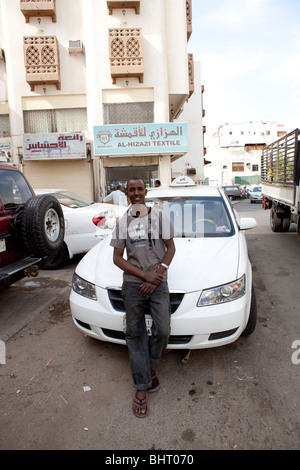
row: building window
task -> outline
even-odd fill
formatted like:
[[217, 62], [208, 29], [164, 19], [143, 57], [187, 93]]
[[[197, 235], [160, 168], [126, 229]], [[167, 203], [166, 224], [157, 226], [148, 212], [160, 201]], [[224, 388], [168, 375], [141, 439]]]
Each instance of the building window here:
[[5, 115], [0, 115], [0, 138], [6, 137], [10, 137], [10, 130], [9, 115], [7, 114], [3, 114]]
[[25, 111], [23, 112], [24, 118], [24, 132], [29, 134], [34, 133], [52, 133], [75, 132], [83, 132], [87, 130], [87, 113], [86, 108], [74, 108], [70, 109], [42, 110]]
[[138, 102], [136, 103], [123, 103], [103, 104], [103, 108], [104, 122], [105, 125], [114, 124], [126, 124], [149, 123], [154, 123], [154, 102]]
[[235, 172], [243, 172], [244, 170], [244, 163], [237, 162], [233, 162], [232, 165], [232, 171]]
[[255, 164], [253, 165], [252, 166], [252, 171], [254, 172], [258, 172], [259, 170], [259, 165]]

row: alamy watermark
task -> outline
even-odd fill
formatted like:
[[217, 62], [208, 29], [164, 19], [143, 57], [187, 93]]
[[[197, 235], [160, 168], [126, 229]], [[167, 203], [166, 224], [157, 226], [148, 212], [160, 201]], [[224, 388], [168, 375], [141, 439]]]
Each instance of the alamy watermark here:
[[292, 349], [295, 349], [295, 353], [294, 351], [291, 357], [292, 363], [295, 365], [299, 365], [300, 363], [300, 340], [294, 340], [292, 344]]
[[0, 340], [0, 364], [5, 365], [6, 363], [6, 346], [4, 342]]

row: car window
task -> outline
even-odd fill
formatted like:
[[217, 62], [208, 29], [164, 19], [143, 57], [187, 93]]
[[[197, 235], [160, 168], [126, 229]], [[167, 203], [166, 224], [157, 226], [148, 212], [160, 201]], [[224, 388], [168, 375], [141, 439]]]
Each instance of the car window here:
[[195, 238], [208, 237], [227, 237], [234, 235], [234, 227], [231, 218], [222, 198], [218, 197], [213, 198], [197, 197], [187, 197], [183, 198], [173, 197], [166, 197], [156, 198], [152, 197], [150, 205], [156, 207], [164, 211], [170, 220], [174, 228], [176, 238], [191, 237]]
[[86, 207], [92, 205], [90, 204], [94, 204], [94, 202], [84, 197], [69, 191], [64, 191], [60, 192], [56, 192], [52, 194], [62, 205], [72, 208]]
[[262, 188], [260, 187], [254, 187], [253, 190], [255, 192], [261, 192], [262, 190]]
[[4, 208], [7, 209], [14, 208], [19, 205], [24, 205], [33, 195], [23, 175], [16, 171], [1, 169], [0, 188], [0, 195]]

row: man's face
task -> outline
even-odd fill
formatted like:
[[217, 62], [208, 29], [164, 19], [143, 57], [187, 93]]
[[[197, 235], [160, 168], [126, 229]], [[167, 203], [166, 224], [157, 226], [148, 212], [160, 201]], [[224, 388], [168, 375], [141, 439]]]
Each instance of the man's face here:
[[127, 190], [128, 196], [132, 205], [137, 204], [145, 204], [145, 197], [147, 193], [144, 183], [142, 180], [129, 180]]

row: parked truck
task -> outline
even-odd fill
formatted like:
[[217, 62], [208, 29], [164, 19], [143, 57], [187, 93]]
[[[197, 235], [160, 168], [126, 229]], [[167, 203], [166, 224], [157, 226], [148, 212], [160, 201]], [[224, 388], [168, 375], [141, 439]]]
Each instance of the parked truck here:
[[270, 221], [271, 229], [275, 232], [281, 232], [288, 231], [292, 221], [297, 224], [298, 233], [300, 236], [300, 186], [299, 182], [300, 176], [300, 130], [297, 129], [281, 138], [275, 142], [263, 148], [261, 163], [261, 170], [263, 205], [263, 209], [270, 209]]

